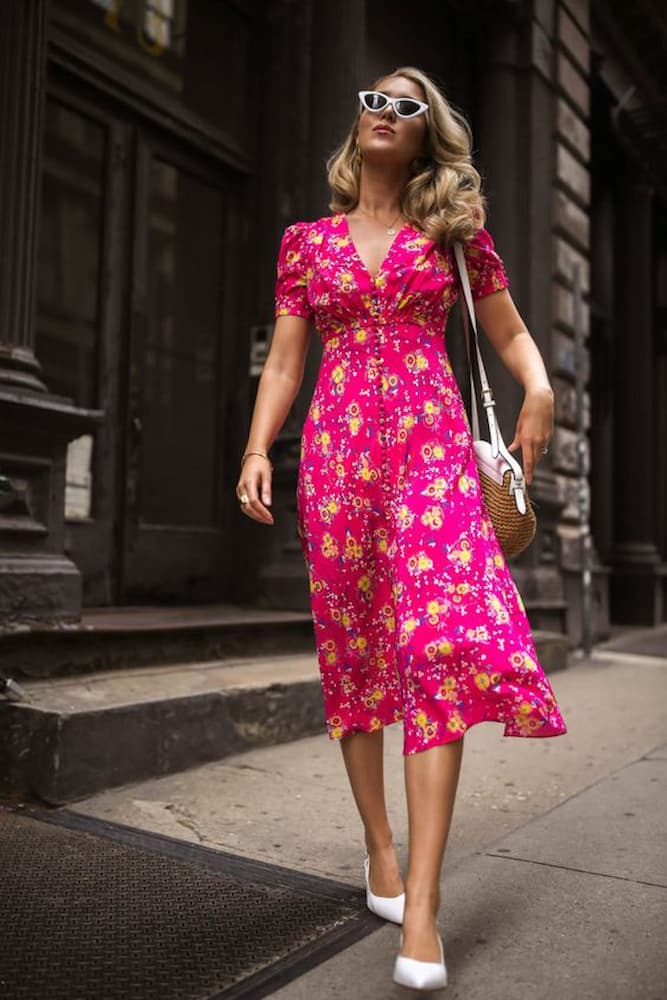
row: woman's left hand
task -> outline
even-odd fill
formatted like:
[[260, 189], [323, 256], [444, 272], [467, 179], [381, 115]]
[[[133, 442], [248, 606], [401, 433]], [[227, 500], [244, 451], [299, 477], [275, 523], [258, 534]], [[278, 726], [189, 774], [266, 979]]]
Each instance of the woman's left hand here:
[[523, 467], [527, 485], [532, 482], [534, 468], [544, 456], [553, 435], [554, 415], [554, 394], [550, 387], [526, 391], [524, 402], [518, 418], [514, 438], [509, 447], [510, 452], [522, 447]]

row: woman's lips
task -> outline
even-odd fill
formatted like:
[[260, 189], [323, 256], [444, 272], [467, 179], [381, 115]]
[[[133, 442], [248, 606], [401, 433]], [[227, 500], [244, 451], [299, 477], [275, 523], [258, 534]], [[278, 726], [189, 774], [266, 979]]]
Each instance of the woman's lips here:
[[393, 134], [394, 130], [387, 126], [376, 126], [372, 131], [387, 134]]

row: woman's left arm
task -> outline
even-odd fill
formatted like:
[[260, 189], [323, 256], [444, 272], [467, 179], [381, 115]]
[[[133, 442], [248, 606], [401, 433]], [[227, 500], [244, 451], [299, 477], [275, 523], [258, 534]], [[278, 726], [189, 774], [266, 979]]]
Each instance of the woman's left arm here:
[[525, 398], [519, 415], [513, 440], [508, 447], [511, 452], [521, 447], [522, 451], [524, 473], [528, 484], [532, 482], [534, 468], [541, 459], [553, 435], [554, 417], [554, 393], [540, 352], [514, 304], [507, 288], [479, 298], [475, 303], [475, 312], [478, 320], [504, 364], [513, 376], [524, 388]]

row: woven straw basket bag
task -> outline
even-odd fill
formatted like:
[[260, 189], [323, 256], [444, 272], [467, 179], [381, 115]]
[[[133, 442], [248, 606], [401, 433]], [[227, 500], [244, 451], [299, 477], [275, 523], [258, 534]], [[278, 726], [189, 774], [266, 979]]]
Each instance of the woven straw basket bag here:
[[[467, 308], [462, 309], [462, 315], [470, 375], [473, 443], [482, 493], [499, 545], [507, 559], [517, 555], [530, 545], [536, 533], [536, 516], [528, 494], [522, 468], [507, 449], [495, 416], [495, 401], [487, 377], [479, 344], [474, 306], [462, 243], [458, 242], [453, 246]], [[490, 440], [481, 440], [476, 390], [473, 374], [473, 358], [477, 363], [483, 404], [488, 421]], [[473, 332], [475, 351], [471, 353], [470, 326]]]

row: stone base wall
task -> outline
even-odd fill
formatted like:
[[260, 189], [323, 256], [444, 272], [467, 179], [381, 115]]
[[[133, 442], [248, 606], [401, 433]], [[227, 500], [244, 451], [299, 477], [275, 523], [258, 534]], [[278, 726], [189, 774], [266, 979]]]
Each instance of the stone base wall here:
[[[556, 425], [552, 447], [554, 471], [564, 506], [559, 520], [560, 566], [565, 584], [568, 607], [568, 634], [577, 643], [581, 635], [580, 595], [581, 591], [581, 546], [580, 505], [582, 501], [590, 512], [590, 483], [580, 484], [577, 424], [577, 363], [582, 364], [584, 383], [588, 383], [590, 372], [588, 341], [590, 333], [590, 230], [591, 180], [591, 89], [590, 6], [588, 0], [561, 0], [555, 8], [553, 65], [555, 112], [553, 192], [552, 330], [550, 368], [556, 397]], [[593, 553], [593, 636], [599, 639], [608, 633], [608, 576]], [[581, 293], [581, 321], [584, 343], [583, 357], [576, 359], [574, 271], [576, 264], [579, 268]], [[590, 394], [586, 387], [583, 401], [585, 429], [590, 429]], [[586, 467], [590, 469], [589, 441], [586, 437], [584, 444]]]

